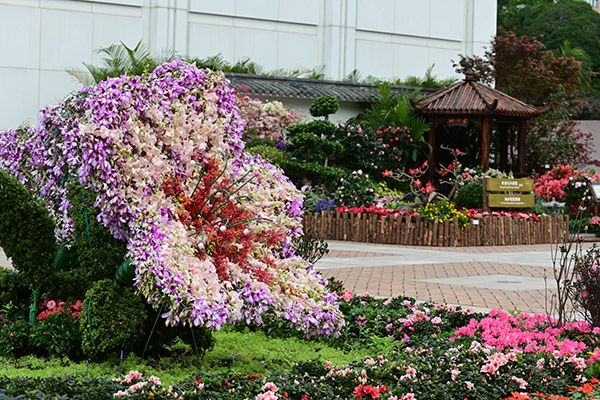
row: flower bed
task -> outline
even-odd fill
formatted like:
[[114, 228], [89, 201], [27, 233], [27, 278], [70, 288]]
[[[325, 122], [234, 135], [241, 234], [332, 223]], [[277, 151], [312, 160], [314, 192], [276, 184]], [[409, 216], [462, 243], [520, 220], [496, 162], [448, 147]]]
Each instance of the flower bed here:
[[[345, 399], [449, 399], [490, 400], [543, 398], [540, 393], [563, 396], [573, 392], [571, 399], [579, 398], [574, 393], [590, 393], [595, 390], [600, 352], [598, 341], [599, 328], [593, 328], [583, 321], [560, 325], [554, 320], [545, 316], [522, 313], [515, 315], [496, 310], [483, 314], [450, 306], [429, 303], [419, 304], [409, 298], [376, 299], [368, 295], [356, 296], [346, 292], [339, 304], [347, 322], [339, 338], [317, 339], [351, 352], [356, 348], [369, 348], [372, 354], [342, 366], [320, 359], [298, 362], [286, 371], [272, 365], [269, 373], [242, 373], [234, 369], [226, 373], [215, 374], [210, 371], [201, 371], [170, 386], [148, 371], [134, 371], [115, 379], [83, 378], [0, 378], [0, 398], [13, 398], [35, 392], [37, 398], [48, 399], [58, 397], [81, 398], [88, 393], [94, 393], [97, 398], [119, 397], [169, 399], [177, 398], [194, 399]], [[266, 322], [264, 329], [274, 336], [290, 334], [290, 329], [276, 329], [281, 319]], [[323, 342], [313, 342], [317, 353]]]
[[451, 220], [443, 222], [438, 218], [431, 219], [413, 212], [404, 212], [396, 210], [388, 210], [375, 207], [347, 208], [343, 207], [336, 211], [316, 213], [305, 213], [304, 218], [304, 230], [319, 233], [324, 239], [388, 244], [435, 246], [482, 246], [553, 243], [562, 238], [568, 231], [568, 216], [536, 216], [532, 214], [500, 212], [482, 212], [474, 210], [469, 211], [469, 220], [467, 226], [462, 227], [457, 216]]

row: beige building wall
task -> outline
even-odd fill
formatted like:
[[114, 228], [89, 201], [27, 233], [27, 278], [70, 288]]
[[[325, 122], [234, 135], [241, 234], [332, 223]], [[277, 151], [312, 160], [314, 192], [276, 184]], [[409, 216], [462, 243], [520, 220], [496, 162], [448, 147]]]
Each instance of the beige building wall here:
[[[579, 129], [583, 132], [587, 132], [592, 133], [594, 148], [592, 155], [592, 159], [600, 161], [600, 120], [590, 120], [588, 121], [578, 121], [578, 125]], [[596, 172], [600, 172], [600, 168], [593, 166], [588, 167], [596, 170]]]
[[17, 127], [26, 119], [36, 126], [40, 108], [57, 102], [80, 85], [64, 71], [70, 67], [83, 68], [82, 62], [98, 65], [101, 60], [95, 50], [122, 41], [131, 47], [141, 40], [156, 54], [165, 49], [175, 50], [179, 55], [203, 58], [221, 53], [228, 62], [249, 58], [269, 71], [277, 69], [314, 68], [323, 64], [327, 78], [340, 80], [357, 68], [363, 77], [370, 75], [383, 79], [404, 78], [410, 75], [423, 76], [428, 67], [435, 64], [434, 74], [441, 78], [455, 76], [451, 60], [457, 60], [459, 54], [469, 55], [482, 54], [496, 30], [497, 0], [189, 0], [0, 0], [0, 130]]

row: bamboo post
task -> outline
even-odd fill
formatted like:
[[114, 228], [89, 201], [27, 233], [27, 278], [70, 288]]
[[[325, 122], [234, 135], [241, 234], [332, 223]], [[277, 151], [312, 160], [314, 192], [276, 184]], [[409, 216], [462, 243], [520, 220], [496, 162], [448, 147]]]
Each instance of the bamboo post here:
[[409, 242], [411, 223], [411, 218], [409, 215], [405, 215], [407, 216], [404, 216], [404, 222], [401, 245], [407, 245]]
[[453, 238], [453, 246], [456, 247], [459, 245], [462, 245], [462, 239], [461, 241], [462, 233], [459, 229], [458, 222], [458, 217], [454, 217], [452, 223], [450, 236]]

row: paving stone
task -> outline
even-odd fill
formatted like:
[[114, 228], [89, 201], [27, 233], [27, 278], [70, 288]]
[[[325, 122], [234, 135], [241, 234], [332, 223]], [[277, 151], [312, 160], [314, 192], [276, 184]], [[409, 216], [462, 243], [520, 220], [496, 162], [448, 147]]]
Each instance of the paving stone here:
[[[361, 295], [365, 291], [374, 296], [388, 297], [405, 295], [423, 301], [443, 302], [483, 311], [498, 308], [508, 311], [517, 310], [532, 313], [545, 313], [548, 302], [555, 289], [552, 273], [551, 245], [536, 245], [450, 248], [386, 245], [333, 241], [329, 242], [331, 252], [316, 264], [315, 268], [326, 278], [335, 277], [343, 282], [346, 289]], [[545, 282], [545, 276], [551, 278]], [[585, 244], [586, 249], [592, 244]]]

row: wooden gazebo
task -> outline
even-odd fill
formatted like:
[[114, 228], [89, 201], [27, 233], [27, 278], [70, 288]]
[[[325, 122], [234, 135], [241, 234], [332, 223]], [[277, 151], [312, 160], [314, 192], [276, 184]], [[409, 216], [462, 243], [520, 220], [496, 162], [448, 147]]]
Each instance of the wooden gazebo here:
[[526, 135], [527, 120], [536, 117], [547, 110], [535, 107], [511, 97], [476, 80], [472, 71], [467, 71], [464, 80], [432, 94], [413, 104], [420, 114], [424, 115], [430, 124], [430, 130], [428, 136], [428, 141], [432, 148], [429, 157], [429, 179], [433, 180], [433, 171], [436, 164], [436, 133], [439, 125], [444, 124], [449, 127], [458, 126], [466, 127], [471, 122], [476, 124], [480, 127], [481, 137], [481, 165], [485, 171], [489, 168], [490, 136], [492, 124], [496, 126], [500, 134], [500, 169], [506, 171], [508, 164], [509, 130], [511, 126], [517, 126], [517, 168], [514, 175], [525, 176]]

